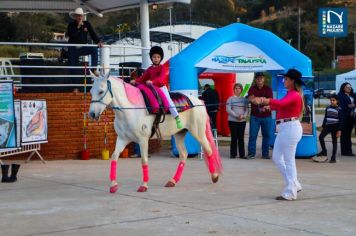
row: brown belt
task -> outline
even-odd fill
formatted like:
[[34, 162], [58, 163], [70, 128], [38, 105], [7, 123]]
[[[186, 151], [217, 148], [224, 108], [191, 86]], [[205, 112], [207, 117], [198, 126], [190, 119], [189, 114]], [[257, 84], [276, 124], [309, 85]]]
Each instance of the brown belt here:
[[276, 125], [287, 122], [298, 120], [298, 118], [294, 117], [290, 117], [292, 118], [288, 118], [276, 120]]

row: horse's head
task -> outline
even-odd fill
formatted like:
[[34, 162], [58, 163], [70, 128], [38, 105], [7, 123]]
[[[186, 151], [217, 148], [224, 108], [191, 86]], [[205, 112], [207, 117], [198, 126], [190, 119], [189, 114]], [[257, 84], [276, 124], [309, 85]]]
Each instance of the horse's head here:
[[108, 105], [112, 102], [113, 98], [110, 81], [108, 80], [109, 76], [109, 71], [106, 75], [100, 74], [97, 78], [91, 71], [90, 73], [93, 80], [93, 85], [90, 91], [91, 95], [91, 102], [89, 112], [89, 117], [93, 119], [98, 120], [100, 116], [105, 109], [107, 105]]

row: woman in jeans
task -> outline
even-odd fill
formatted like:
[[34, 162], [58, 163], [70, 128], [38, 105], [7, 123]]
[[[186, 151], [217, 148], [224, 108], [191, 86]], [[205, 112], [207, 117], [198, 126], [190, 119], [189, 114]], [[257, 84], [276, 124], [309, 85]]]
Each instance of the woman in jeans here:
[[339, 106], [341, 107], [343, 114], [343, 123], [341, 133], [340, 144], [341, 142], [341, 155], [346, 156], [355, 156], [352, 152], [351, 134], [352, 132], [353, 127], [355, 124], [355, 98], [356, 98], [350, 83], [345, 82], [341, 86], [338, 94]]
[[230, 151], [230, 158], [236, 158], [237, 154], [237, 144], [238, 142], [239, 158], [245, 158], [244, 136], [246, 124], [246, 119], [248, 112], [248, 100], [240, 96], [243, 89], [242, 84], [236, 83], [233, 88], [234, 95], [228, 98], [226, 108], [228, 115], [228, 119], [231, 136]]
[[268, 106], [264, 109], [276, 110], [276, 122], [278, 133], [274, 144], [273, 155], [273, 159], [277, 167], [281, 173], [285, 181], [285, 187], [280, 196], [276, 197], [276, 200], [297, 200], [297, 192], [301, 191], [302, 187], [297, 178], [297, 172], [295, 160], [295, 156], [297, 145], [302, 137], [302, 127], [299, 118], [301, 116], [303, 108], [303, 96], [302, 85], [304, 84], [301, 79], [301, 74], [298, 70], [290, 69], [284, 76], [284, 85], [288, 91], [286, 95], [282, 99], [260, 98], [257, 97], [253, 99], [252, 103]]

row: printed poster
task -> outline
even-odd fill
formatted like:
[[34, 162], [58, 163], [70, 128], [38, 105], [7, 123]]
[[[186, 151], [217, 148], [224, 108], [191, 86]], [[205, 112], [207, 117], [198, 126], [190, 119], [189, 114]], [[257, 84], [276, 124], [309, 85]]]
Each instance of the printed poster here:
[[[303, 87], [303, 97], [304, 103], [303, 114], [300, 120], [303, 130], [303, 135], [313, 135], [313, 119], [314, 121], [313, 113], [314, 115], [313, 106], [313, 77], [302, 77], [303, 82], [307, 85]], [[277, 99], [281, 99], [282, 98], [286, 95], [287, 91], [288, 90], [284, 87], [283, 78], [282, 76], [278, 76], [278, 82]]]
[[16, 148], [16, 139], [15, 118], [14, 104], [13, 89], [13, 81], [0, 81], [0, 150], [4, 152], [4, 149], [12, 148]]
[[48, 133], [47, 116], [47, 108], [45, 100], [21, 100], [21, 121], [22, 125], [21, 136], [22, 136], [21, 141], [23, 143], [42, 143], [47, 142]]
[[16, 132], [16, 141], [17, 147], [20, 147], [21, 145], [21, 101], [19, 100], [15, 100], [14, 103], [15, 114]]

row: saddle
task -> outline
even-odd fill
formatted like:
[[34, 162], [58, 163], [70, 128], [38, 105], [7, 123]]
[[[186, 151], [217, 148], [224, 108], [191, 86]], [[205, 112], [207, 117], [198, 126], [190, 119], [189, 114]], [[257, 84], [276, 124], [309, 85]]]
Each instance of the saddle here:
[[[145, 103], [147, 111], [151, 114], [161, 114], [159, 113], [166, 114], [171, 114], [169, 110], [168, 103], [164, 105], [163, 99], [157, 94], [155, 94], [159, 96], [154, 97], [154, 98], [159, 105], [159, 109], [158, 110], [154, 108], [151, 106], [152, 102], [149, 97], [145, 92], [141, 90]], [[179, 113], [190, 109], [195, 106], [193, 104], [187, 96], [181, 93], [177, 92], [170, 92], [169, 94], [178, 112]]]
[[[146, 105], [147, 111], [151, 114], [156, 114], [155, 119], [153, 124], [150, 139], [156, 132], [159, 139], [161, 139], [159, 128], [159, 124], [164, 122], [166, 114], [170, 114], [168, 101], [164, 95], [159, 88], [151, 87], [152, 92], [151, 95], [147, 95], [147, 89], [141, 91]], [[171, 99], [176, 107], [178, 113], [191, 109], [193, 106], [193, 104], [187, 96], [181, 93], [173, 92], [169, 94]], [[158, 108], [152, 106], [152, 104], [158, 104]], [[153, 98], [156, 101], [152, 101]]]
[[[159, 88], [154, 86], [150, 88], [144, 85], [137, 85], [138, 90], [133, 86], [124, 83], [125, 90], [129, 100], [135, 104], [139, 104], [141, 100], [139, 93], [141, 92], [144, 103], [145, 101], [146, 108], [149, 114], [155, 115], [154, 123], [152, 129], [151, 138], [156, 132], [159, 139], [160, 137], [159, 128], [158, 130], [159, 123], [163, 123], [165, 119], [165, 114], [170, 114], [168, 101], [164, 94]], [[193, 103], [190, 100], [186, 95], [176, 92], [172, 92], [174, 93], [170, 93], [170, 97], [175, 105], [178, 112], [182, 112], [194, 107]]]

